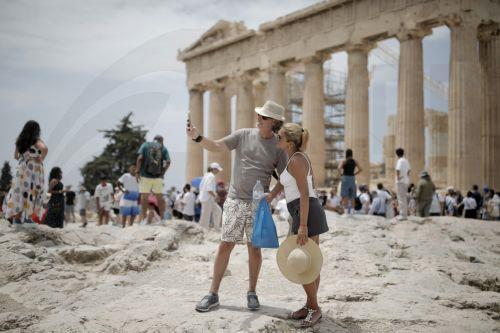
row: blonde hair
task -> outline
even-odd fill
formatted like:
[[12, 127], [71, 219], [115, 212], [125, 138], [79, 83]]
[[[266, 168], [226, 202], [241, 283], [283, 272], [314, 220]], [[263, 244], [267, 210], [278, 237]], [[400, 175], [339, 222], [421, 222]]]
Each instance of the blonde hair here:
[[309, 137], [309, 133], [307, 129], [302, 128], [300, 125], [293, 123], [287, 123], [282, 126], [286, 141], [288, 141], [294, 144], [297, 150], [304, 152], [306, 150]]

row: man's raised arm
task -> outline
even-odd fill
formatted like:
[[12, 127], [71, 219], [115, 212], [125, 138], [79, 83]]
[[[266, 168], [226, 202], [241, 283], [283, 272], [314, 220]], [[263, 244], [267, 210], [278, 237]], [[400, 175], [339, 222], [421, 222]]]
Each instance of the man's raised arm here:
[[197, 130], [191, 123], [189, 118], [187, 122], [186, 132], [188, 136], [194, 141], [199, 143], [203, 149], [213, 152], [220, 152], [229, 151], [225, 143], [221, 140], [213, 140], [202, 136]]

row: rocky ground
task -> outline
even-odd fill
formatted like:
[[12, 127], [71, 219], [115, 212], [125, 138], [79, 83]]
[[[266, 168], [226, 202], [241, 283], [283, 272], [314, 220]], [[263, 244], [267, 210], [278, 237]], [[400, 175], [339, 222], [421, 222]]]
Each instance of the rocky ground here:
[[[302, 332], [296, 322], [285, 319], [286, 313], [303, 305], [304, 297], [301, 287], [288, 282], [280, 273], [275, 260], [276, 250], [265, 250], [258, 291], [262, 307], [259, 312], [248, 312], [245, 301], [248, 276], [246, 246], [236, 246], [220, 292], [221, 305], [217, 310], [202, 314], [194, 311], [195, 304], [208, 292], [218, 235], [189, 222], [175, 221], [163, 226], [136, 226], [123, 229], [111, 226], [80, 228], [73, 224], [61, 231], [42, 226], [13, 230], [4, 220], [0, 225], [0, 331], [17, 332]], [[321, 239], [324, 261], [319, 299], [324, 313], [322, 322], [308, 331], [323, 332], [500, 332], [500, 223], [441, 217], [428, 221], [417, 219], [401, 222], [375, 217], [358, 216], [343, 218], [328, 212], [330, 230]], [[287, 222], [277, 222], [281, 242], [288, 229]]]

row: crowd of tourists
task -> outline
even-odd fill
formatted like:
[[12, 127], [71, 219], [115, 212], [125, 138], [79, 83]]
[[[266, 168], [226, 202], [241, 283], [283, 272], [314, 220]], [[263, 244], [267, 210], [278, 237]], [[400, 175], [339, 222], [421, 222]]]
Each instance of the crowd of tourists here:
[[[459, 190], [449, 187], [444, 190], [435, 189], [427, 184], [430, 177], [422, 177], [423, 181], [415, 186], [412, 182], [408, 188], [406, 198], [407, 202], [408, 216], [449, 216], [485, 220], [500, 220], [500, 193], [486, 187], [481, 192], [475, 184], [464, 197]], [[370, 191], [368, 186], [364, 184], [360, 185], [356, 188], [355, 196], [351, 207], [342, 205], [342, 197], [338, 193], [336, 185], [332, 188], [329, 194], [324, 191], [318, 191], [318, 195], [325, 209], [343, 215], [356, 214], [373, 215], [391, 218], [400, 216], [398, 202], [397, 193], [385, 187], [382, 183], [378, 183], [375, 189]], [[276, 209], [278, 214], [286, 214], [277, 202]], [[423, 176], [428, 174], [423, 172]], [[347, 212], [351, 208], [350, 214]]]
[[464, 197], [460, 190], [448, 187], [445, 192], [438, 190], [427, 171], [421, 171], [419, 175], [419, 181], [416, 185], [410, 182], [411, 167], [409, 162], [404, 156], [404, 151], [401, 147], [394, 152], [398, 158], [395, 168], [396, 172], [396, 177], [394, 185], [395, 191], [384, 187], [383, 183], [378, 183], [376, 189], [370, 190], [367, 184], [360, 185], [356, 188], [355, 176], [363, 170], [358, 162], [353, 158], [353, 152], [350, 148], [346, 150], [345, 159], [340, 163], [339, 168], [341, 179], [340, 198], [335, 187], [331, 190], [330, 197], [323, 195], [323, 204], [327, 210], [335, 211], [340, 214], [364, 214], [382, 216], [388, 218], [396, 217], [400, 220], [405, 220], [410, 214], [422, 217], [435, 216], [451, 216], [487, 220], [500, 220], [500, 192], [485, 186], [481, 194], [478, 185], [474, 185], [469, 189]]
[[106, 174], [99, 174], [99, 183], [94, 190], [93, 198], [83, 184], [78, 187], [77, 192], [73, 191], [71, 185], [63, 186], [63, 170], [58, 166], [51, 168], [46, 184], [43, 163], [48, 153], [48, 148], [41, 138], [41, 129], [36, 121], [31, 120], [25, 124], [15, 143], [15, 158], [18, 162], [15, 175], [7, 192], [4, 192], [0, 199], [2, 216], [6, 218], [12, 226], [23, 226], [35, 223], [43, 224], [55, 228], [63, 228], [66, 223], [76, 222], [76, 210], [80, 218], [82, 227], [86, 227], [88, 223], [87, 216], [93, 209], [97, 216], [97, 225], [109, 224], [110, 218], [113, 223], [124, 227], [138, 222], [148, 224], [162, 220], [165, 215], [166, 202], [162, 194], [164, 175], [170, 165], [170, 158], [161, 136], [157, 135], [152, 142], [144, 142], [137, 153], [136, 164], [129, 167], [128, 171], [112, 182]]

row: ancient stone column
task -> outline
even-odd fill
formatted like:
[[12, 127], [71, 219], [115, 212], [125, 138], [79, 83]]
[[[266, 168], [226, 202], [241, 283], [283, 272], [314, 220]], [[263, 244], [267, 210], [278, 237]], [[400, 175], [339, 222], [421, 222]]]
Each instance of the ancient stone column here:
[[418, 175], [424, 169], [425, 161], [425, 138], [424, 115], [423, 76], [423, 58], [422, 39], [429, 31], [417, 30], [404, 30], [397, 34], [400, 44], [398, 90], [396, 138], [396, 146], [404, 149], [406, 157], [410, 163], [411, 167], [410, 180], [416, 184], [419, 178]]
[[[259, 107], [263, 106], [267, 99], [267, 85], [265, 82], [259, 81], [254, 84], [254, 105], [255, 107]], [[254, 122], [255, 124], [255, 120], [254, 118]]]
[[479, 21], [474, 17], [465, 14], [461, 17], [457, 17], [447, 22], [451, 31], [449, 95], [449, 115], [448, 158], [447, 166], [448, 168], [447, 179], [448, 184], [463, 191], [467, 191], [474, 184], [481, 180], [481, 112], [481, 88], [480, 71], [478, 51], [477, 28]]
[[[190, 182], [194, 178], [204, 174], [204, 167], [203, 150], [200, 145], [188, 137], [187, 140], [186, 155], [186, 174], [185, 178], [186, 182]], [[199, 89], [190, 89], [189, 94], [189, 109], [191, 121], [198, 131], [203, 135], [203, 91]]]
[[[223, 85], [218, 83], [209, 86], [210, 92], [209, 121], [208, 137], [211, 139], [217, 140], [226, 136], [230, 133], [230, 109], [227, 108], [227, 103]], [[217, 175], [217, 179], [223, 180], [227, 183], [230, 179], [231, 171], [231, 156], [230, 152], [212, 152], [208, 151], [208, 163], [217, 162], [221, 165], [224, 170]]]
[[385, 166], [385, 176], [390, 182], [394, 181], [395, 177], [395, 165], [396, 161], [395, 156], [395, 151], [396, 147], [395, 143], [396, 121], [396, 115], [389, 115], [387, 118], [387, 131], [384, 137], [383, 146], [383, 150]]
[[492, 188], [496, 189], [500, 188], [500, 85], [500, 31], [498, 25], [491, 25], [481, 29], [480, 34], [480, 57], [483, 93], [482, 96], [482, 114], [481, 118], [482, 128], [481, 132], [482, 162], [482, 185], [487, 185]]
[[254, 101], [253, 88], [253, 84], [252, 82], [254, 78], [252, 75], [246, 73], [241, 76], [237, 78], [237, 97], [236, 120], [236, 129], [245, 128], [253, 128], [255, 123]]
[[[279, 65], [272, 65], [269, 70], [268, 93], [269, 99], [283, 106], [287, 111], [288, 109], [287, 84], [285, 75], [286, 73], [286, 67]], [[288, 114], [288, 112], [285, 113]]]
[[369, 98], [368, 94], [369, 84], [369, 80], [367, 66], [367, 55], [371, 47], [364, 44], [351, 45], [347, 48], [348, 58], [348, 72], [346, 98], [345, 140], [346, 148], [352, 148], [354, 157], [358, 162], [363, 170], [357, 177], [357, 183], [369, 184], [370, 176], [369, 137]]
[[425, 121], [429, 136], [429, 150], [427, 156], [428, 162], [428, 166], [427, 170], [435, 183], [441, 185], [446, 185], [447, 152], [448, 146], [448, 115], [447, 113], [434, 110], [427, 110], [425, 113]]
[[304, 93], [302, 109], [303, 110], [302, 119], [303, 127], [307, 129], [310, 133], [309, 141], [307, 151], [312, 163], [314, 174], [315, 185], [321, 187], [325, 185], [325, 178], [326, 174], [325, 167], [325, 141], [324, 102], [323, 79], [323, 63], [326, 58], [322, 56], [315, 56], [304, 60], [305, 64], [305, 76]]

